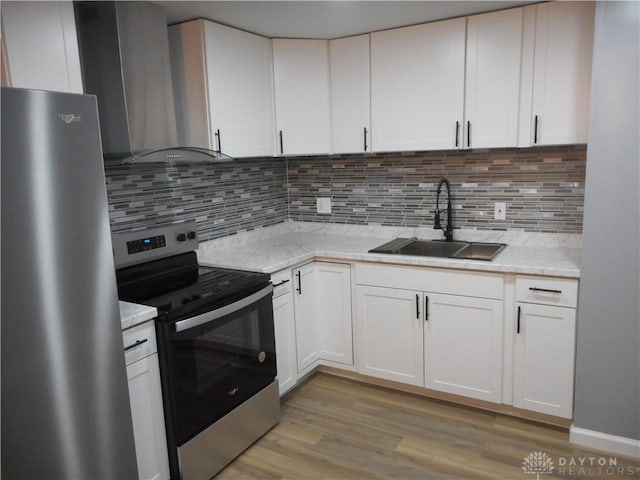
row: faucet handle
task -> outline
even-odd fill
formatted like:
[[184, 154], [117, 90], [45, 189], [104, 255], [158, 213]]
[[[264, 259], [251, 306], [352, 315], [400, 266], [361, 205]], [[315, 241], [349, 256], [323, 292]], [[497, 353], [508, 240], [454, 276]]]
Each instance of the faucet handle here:
[[442, 229], [441, 225], [440, 214], [440, 210], [438, 209], [435, 210], [434, 223], [434, 229]]

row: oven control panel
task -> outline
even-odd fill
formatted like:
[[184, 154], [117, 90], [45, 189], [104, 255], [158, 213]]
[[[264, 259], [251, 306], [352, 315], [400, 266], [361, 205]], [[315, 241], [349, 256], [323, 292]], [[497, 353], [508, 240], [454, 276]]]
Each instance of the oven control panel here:
[[112, 241], [116, 269], [195, 250], [198, 248], [197, 230], [195, 221], [191, 220], [186, 222], [130, 232], [116, 233], [112, 234]]
[[156, 235], [158, 236], [148, 237], [144, 238], [130, 241], [127, 242], [127, 250], [129, 254], [132, 254], [153, 249], [165, 247], [166, 245], [166, 240], [165, 235]]

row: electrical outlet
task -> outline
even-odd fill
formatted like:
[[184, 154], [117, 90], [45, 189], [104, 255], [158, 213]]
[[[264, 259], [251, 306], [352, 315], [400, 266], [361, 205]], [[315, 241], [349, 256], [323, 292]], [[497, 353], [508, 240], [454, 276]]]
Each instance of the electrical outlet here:
[[506, 220], [506, 203], [498, 202], [497, 201], [494, 205], [494, 219], [497, 220]]
[[332, 213], [331, 206], [331, 198], [325, 197], [318, 197], [317, 199], [316, 197], [317, 213], [320, 214], [330, 214]]

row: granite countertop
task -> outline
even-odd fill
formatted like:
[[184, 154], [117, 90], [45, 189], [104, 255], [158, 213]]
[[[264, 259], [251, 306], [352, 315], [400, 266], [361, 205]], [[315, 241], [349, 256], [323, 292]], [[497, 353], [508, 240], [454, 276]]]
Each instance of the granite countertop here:
[[326, 258], [349, 261], [361, 261], [402, 265], [424, 266], [494, 272], [529, 274], [574, 278], [580, 278], [581, 237], [573, 235], [533, 234], [498, 232], [456, 231], [456, 239], [508, 243], [507, 247], [491, 262], [484, 261], [366, 253], [371, 249], [397, 237], [439, 238], [436, 231], [424, 229], [392, 229], [384, 227], [375, 228], [364, 226], [351, 227], [328, 224], [304, 224], [293, 222], [199, 244], [198, 261], [203, 265], [271, 273], [298, 265], [316, 258]]
[[120, 301], [119, 304], [120, 308], [121, 326], [122, 330], [124, 330], [148, 321], [156, 317], [157, 315], [157, 308], [144, 305], [134, 304], [128, 302]]

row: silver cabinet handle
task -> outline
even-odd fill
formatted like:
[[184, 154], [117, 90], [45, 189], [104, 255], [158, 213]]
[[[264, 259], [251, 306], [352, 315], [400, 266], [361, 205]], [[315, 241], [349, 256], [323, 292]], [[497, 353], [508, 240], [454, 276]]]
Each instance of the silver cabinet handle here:
[[209, 312], [184, 320], [175, 323], [176, 332], [182, 331], [202, 325], [235, 312], [244, 308], [272, 293], [274, 288], [272, 284], [269, 284], [268, 286], [251, 295], [233, 303]]

